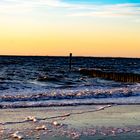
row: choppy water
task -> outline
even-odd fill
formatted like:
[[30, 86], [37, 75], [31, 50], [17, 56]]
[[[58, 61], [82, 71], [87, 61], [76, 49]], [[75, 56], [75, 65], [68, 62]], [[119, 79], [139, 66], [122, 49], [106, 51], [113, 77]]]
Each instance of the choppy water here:
[[79, 72], [79, 68], [93, 68], [100, 69], [106, 71], [111, 71], [129, 73], [136, 73], [140, 74], [140, 59], [133, 59], [111, 58], [103, 58], [81, 57], [74, 57], [72, 60], [72, 72], [69, 71], [69, 57], [7, 57], [2, 57], [1, 55], [0, 60], [0, 107], [26, 107], [33, 106], [70, 105], [102, 103], [140, 103], [140, 83], [122, 83], [113, 81], [109, 81], [97, 78], [94, 78], [82, 75]]

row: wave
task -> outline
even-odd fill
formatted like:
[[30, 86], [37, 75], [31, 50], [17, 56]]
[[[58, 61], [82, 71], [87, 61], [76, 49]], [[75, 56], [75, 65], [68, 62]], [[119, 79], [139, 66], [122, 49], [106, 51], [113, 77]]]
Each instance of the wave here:
[[29, 101], [19, 102], [4, 102], [0, 103], [0, 107], [1, 109], [12, 108], [28, 108], [33, 107], [31, 108], [36, 107], [57, 107], [72, 106], [89, 105], [108, 105], [106, 104], [115, 105], [140, 105], [140, 96], [136, 97], [132, 97], [124, 98], [125, 97], [119, 98], [113, 98], [99, 99], [101, 100], [92, 98], [90, 99], [82, 99], [68, 100], [64, 99], [66, 100], [55, 100], [43, 101], [33, 102]]
[[4, 94], [0, 96], [0, 108], [20, 108], [37, 107], [41, 107], [60, 106], [70, 106], [87, 105], [106, 104], [140, 104], [140, 84], [135, 84], [137, 85], [130, 85], [127, 87], [114, 87], [110, 88], [105, 86], [104, 89], [102, 86], [100, 89], [94, 86], [89, 88], [90, 87], [85, 88], [73, 89], [64, 89], [52, 90], [42, 93], [27, 93], [13, 94], [15, 93], [8, 94]]
[[99, 89], [95, 89], [95, 87], [86, 88], [82, 89], [83, 88], [79, 89], [67, 90], [63, 89], [51, 90], [46, 93], [38, 93], [24, 94], [24, 93], [17, 95], [1, 95], [0, 98], [0, 102], [9, 102], [26, 101], [38, 101], [53, 100], [57, 100], [72, 99], [70, 100], [77, 99], [86, 99], [93, 98], [97, 99], [106, 98], [110, 98], [127, 97], [136, 96], [140, 96], [140, 86], [138, 86], [139, 84], [138, 85], [126, 87], [114, 88], [107, 88], [109, 89], [103, 88]]

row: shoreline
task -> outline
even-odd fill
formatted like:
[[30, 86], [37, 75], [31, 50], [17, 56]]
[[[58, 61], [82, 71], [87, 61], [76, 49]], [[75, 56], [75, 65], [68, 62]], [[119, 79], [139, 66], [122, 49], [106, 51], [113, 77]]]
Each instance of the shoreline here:
[[133, 136], [133, 139], [137, 140], [138, 136], [140, 136], [140, 105], [93, 105], [89, 106], [84, 106], [50, 107], [27, 108], [7, 109], [0, 109], [0, 136], [4, 139], [12, 139], [12, 134], [18, 131], [21, 136], [22, 134], [23, 139], [33, 139], [40, 138], [41, 140], [45, 140], [45, 138], [54, 140], [65, 139], [89, 139], [95, 138], [93, 139], [100, 138], [110, 138], [114, 139], [118, 137], [120, 139], [125, 137], [129, 137]]
[[41, 108], [54, 108], [52, 107], [56, 108], [71, 107], [88, 106], [86, 107], [91, 106], [106, 106], [104, 105], [108, 106], [106, 105], [117, 106], [135, 106], [139, 105], [140, 107], [140, 103], [113, 103], [107, 102], [109, 103], [85, 103], [85, 104], [83, 103], [79, 104], [81, 103], [67, 104], [59, 104], [45, 105], [25, 105], [27, 106], [23, 105], [23, 106], [21, 105], [17, 106], [19, 105], [14, 106], [8, 105], [10, 106], [6, 105], [0, 105], [0, 110], [16, 109], [26, 109]]

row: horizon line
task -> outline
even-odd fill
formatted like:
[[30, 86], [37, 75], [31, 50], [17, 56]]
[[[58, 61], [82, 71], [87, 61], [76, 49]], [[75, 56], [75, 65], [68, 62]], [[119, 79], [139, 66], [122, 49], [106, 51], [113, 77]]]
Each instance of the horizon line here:
[[[7, 54], [3, 54], [5, 55], [0, 55], [0, 57], [69, 57], [69, 55], [22, 55], [18, 54], [20, 55], [12, 54], [13, 55]], [[74, 55], [71, 57], [86, 57], [99, 58], [120, 58], [133, 59], [140, 59], [140, 57], [131, 57], [127, 56], [129, 57], [123, 56], [90, 56], [78, 55]]]

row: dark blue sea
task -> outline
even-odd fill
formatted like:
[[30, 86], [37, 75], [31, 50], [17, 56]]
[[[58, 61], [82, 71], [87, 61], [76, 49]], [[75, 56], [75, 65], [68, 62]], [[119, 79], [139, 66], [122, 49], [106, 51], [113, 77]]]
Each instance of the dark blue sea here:
[[99, 78], [95, 78], [88, 76], [80, 74], [79, 69], [84, 68], [91, 68], [103, 70], [111, 72], [115, 72], [132, 73], [140, 74], [140, 59], [132, 58], [107, 58], [85, 57], [72, 57], [72, 71], [69, 70], [69, 57], [48, 57], [50, 56], [42, 57], [32, 57], [10, 56], [0, 56], [0, 107], [3, 108], [29, 107], [50, 106], [80, 105], [99, 104], [113, 103], [114, 104], [140, 104], [140, 83], [128, 83], [116, 82], [112, 80], [107, 80]]

